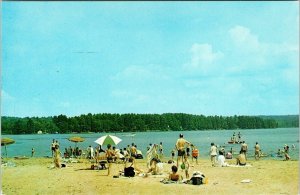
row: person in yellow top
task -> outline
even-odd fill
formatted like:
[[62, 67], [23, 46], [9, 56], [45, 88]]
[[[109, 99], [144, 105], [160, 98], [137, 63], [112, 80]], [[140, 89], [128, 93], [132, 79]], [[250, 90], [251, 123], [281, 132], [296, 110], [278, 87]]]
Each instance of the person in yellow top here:
[[179, 161], [180, 157], [182, 162], [183, 162], [185, 154], [185, 145], [189, 144], [187, 145], [192, 144], [183, 138], [183, 134], [181, 134], [180, 133], [179, 138], [176, 143], [176, 145], [175, 145], [178, 152], [177, 161], [177, 168], [178, 166]]

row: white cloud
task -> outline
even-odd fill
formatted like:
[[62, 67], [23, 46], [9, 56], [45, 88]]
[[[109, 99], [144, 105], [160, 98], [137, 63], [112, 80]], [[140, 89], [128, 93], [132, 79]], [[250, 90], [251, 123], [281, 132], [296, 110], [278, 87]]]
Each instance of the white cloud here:
[[15, 100], [15, 97], [12, 96], [8, 93], [2, 89], [1, 92], [1, 97], [2, 101], [11, 101]]
[[[232, 42], [230, 58], [231, 64], [227, 69], [228, 73], [236, 74], [243, 73], [251, 73], [257, 75], [264, 74], [265, 70], [266, 71], [273, 75], [274, 71], [283, 70], [298, 63], [299, 55], [299, 45], [296, 43], [289, 43], [285, 42], [279, 43], [271, 42], [264, 42], [259, 40], [258, 36], [251, 32], [249, 28], [243, 26], [237, 25], [229, 30], [228, 33], [230, 37]], [[276, 79], [275, 74], [273, 78]]]
[[251, 51], [261, 51], [263, 48], [262, 44], [259, 42], [257, 36], [253, 35], [249, 29], [245, 27], [237, 25], [229, 30], [229, 34], [234, 43], [237, 47], [241, 47], [248, 52]]
[[189, 71], [187, 72], [192, 72], [196, 71], [198, 73], [205, 74], [209, 74], [217, 68], [217, 63], [215, 63], [225, 55], [222, 52], [218, 51], [214, 52], [212, 47], [210, 44], [204, 43], [205, 44], [194, 43], [191, 48], [190, 50], [191, 56], [190, 62], [184, 65], [184, 70]]

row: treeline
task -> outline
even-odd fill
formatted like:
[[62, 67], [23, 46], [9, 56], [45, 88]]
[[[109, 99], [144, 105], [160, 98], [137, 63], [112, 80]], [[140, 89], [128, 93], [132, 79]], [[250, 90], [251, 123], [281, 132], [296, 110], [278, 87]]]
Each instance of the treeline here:
[[273, 119], [277, 122], [278, 126], [278, 128], [289, 127], [299, 127], [299, 115], [276, 115], [274, 116], [261, 116], [261, 118], [266, 119]]
[[105, 113], [101, 114], [92, 114], [87, 114], [73, 117], [69, 117], [62, 115], [51, 117], [27, 117], [23, 118], [13, 117], [3, 117], [1, 122], [2, 134], [34, 134], [41, 130], [44, 133], [70, 133], [75, 132], [79, 133], [86, 132], [124, 132], [147, 131], [158, 130], [162, 131], [183, 130], [208, 130], [231, 129], [248, 129], [271, 128], [278, 128], [278, 125], [275, 119], [269, 118], [265, 118], [254, 116], [232, 116], [228, 117], [218, 116], [213, 116], [195, 115], [180, 113], [152, 114], [109, 114]]

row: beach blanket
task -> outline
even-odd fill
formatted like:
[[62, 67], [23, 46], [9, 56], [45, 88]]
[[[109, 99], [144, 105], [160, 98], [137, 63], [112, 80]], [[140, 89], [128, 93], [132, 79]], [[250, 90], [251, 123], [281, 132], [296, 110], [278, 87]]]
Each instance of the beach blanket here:
[[162, 175], [148, 175], [148, 177], [157, 178], [165, 178], [169, 175], [160, 174]]
[[159, 181], [162, 183], [165, 184], [186, 184], [182, 181], [173, 181], [165, 178]]
[[80, 162], [76, 159], [70, 158], [69, 159], [63, 158], [62, 161], [66, 163], [77, 163]]

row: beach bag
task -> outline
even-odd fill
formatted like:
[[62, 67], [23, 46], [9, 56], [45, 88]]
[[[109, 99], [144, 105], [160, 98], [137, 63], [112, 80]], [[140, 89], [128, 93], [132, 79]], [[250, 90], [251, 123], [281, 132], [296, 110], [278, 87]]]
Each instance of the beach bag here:
[[200, 185], [206, 182], [204, 182], [205, 177], [204, 174], [198, 171], [195, 171], [192, 176], [191, 181], [192, 184], [195, 185]]
[[204, 178], [200, 177], [192, 177], [191, 180], [192, 180], [192, 184], [195, 185], [201, 185], [203, 183], [202, 180]]
[[135, 175], [134, 168], [130, 166], [131, 167], [124, 168], [124, 176], [127, 177], [134, 177]]

